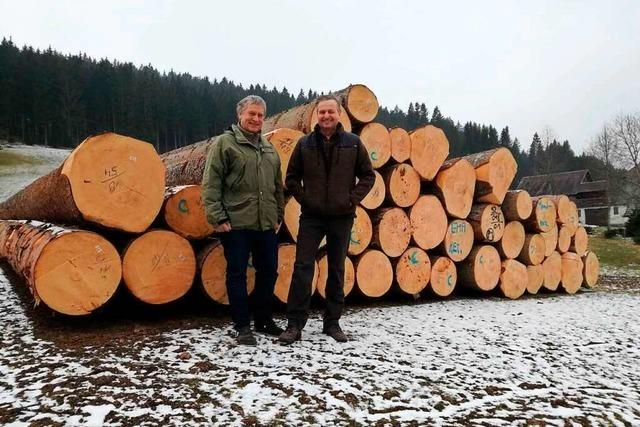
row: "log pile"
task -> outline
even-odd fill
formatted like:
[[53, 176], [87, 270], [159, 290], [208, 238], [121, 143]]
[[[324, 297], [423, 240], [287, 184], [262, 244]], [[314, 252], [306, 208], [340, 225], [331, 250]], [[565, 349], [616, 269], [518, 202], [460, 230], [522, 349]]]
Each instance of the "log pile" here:
[[[543, 291], [577, 292], [581, 286], [594, 287], [598, 281], [599, 265], [596, 255], [588, 249], [588, 235], [579, 224], [576, 204], [563, 194], [532, 197], [525, 191], [509, 191], [518, 167], [508, 148], [501, 148], [449, 159], [449, 143], [443, 131], [429, 124], [410, 131], [398, 127], [390, 129], [373, 121], [379, 108], [376, 96], [364, 85], [352, 85], [336, 93], [342, 104], [341, 121], [345, 129], [357, 132], [367, 149], [376, 174], [374, 187], [357, 209], [345, 264], [344, 291], [378, 299], [391, 291], [415, 297], [425, 293], [444, 298], [459, 290], [502, 295], [513, 299]], [[215, 137], [158, 156], [149, 144], [119, 135], [108, 133], [86, 139], [57, 170], [35, 182], [0, 205], [0, 254], [24, 279], [36, 300], [61, 313], [72, 315], [88, 314], [107, 303], [120, 283], [138, 300], [151, 304], [165, 304], [183, 297], [195, 282], [214, 303], [228, 305], [225, 281], [226, 265], [223, 247], [205, 218], [200, 186], [208, 150], [215, 142]], [[315, 101], [267, 118], [262, 131], [281, 157], [283, 178], [292, 150], [301, 136], [315, 125]], [[274, 294], [276, 299], [286, 304], [293, 269], [301, 208], [292, 196], [286, 202], [284, 221], [279, 233], [279, 272]], [[328, 267], [326, 252], [319, 251], [311, 290], [325, 298]], [[247, 290], [250, 295], [255, 285], [255, 270], [250, 259], [247, 270]], [[41, 220], [67, 225], [55, 226], [28, 220]], [[111, 238], [114, 229], [129, 235]]]

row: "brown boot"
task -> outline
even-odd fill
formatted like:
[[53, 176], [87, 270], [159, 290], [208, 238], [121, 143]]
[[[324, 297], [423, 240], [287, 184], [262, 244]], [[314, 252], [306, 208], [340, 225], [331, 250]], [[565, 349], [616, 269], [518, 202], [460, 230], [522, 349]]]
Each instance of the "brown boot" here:
[[331, 325], [328, 325], [323, 328], [323, 333], [330, 336], [335, 340], [342, 343], [345, 342], [349, 341], [349, 339], [346, 334], [342, 331], [339, 325], [335, 324]]
[[301, 339], [301, 330], [297, 326], [293, 325], [288, 325], [286, 330], [279, 336], [279, 341], [283, 344], [290, 344]]

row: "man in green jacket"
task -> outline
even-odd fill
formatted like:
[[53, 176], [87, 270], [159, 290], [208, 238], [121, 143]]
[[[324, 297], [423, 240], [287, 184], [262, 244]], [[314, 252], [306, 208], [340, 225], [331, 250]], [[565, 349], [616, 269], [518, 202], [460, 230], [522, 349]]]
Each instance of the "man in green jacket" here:
[[221, 240], [227, 265], [226, 284], [234, 326], [237, 332], [237, 343], [245, 345], [257, 345], [251, 330], [246, 278], [246, 273], [250, 255], [256, 272], [255, 287], [252, 297], [255, 331], [277, 336], [283, 331], [273, 321], [271, 307], [275, 282], [277, 277], [278, 253], [276, 231], [283, 218], [284, 200], [279, 156], [272, 145], [260, 134], [266, 111], [266, 103], [258, 96], [250, 95], [237, 103], [238, 124], [233, 125], [216, 139], [209, 151], [203, 175], [202, 196], [208, 221], [213, 225]]

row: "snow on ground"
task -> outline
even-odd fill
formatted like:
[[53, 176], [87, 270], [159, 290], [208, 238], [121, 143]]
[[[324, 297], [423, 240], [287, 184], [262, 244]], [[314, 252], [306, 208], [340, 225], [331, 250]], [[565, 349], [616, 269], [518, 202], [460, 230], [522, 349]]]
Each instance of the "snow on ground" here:
[[573, 295], [547, 295], [519, 300], [460, 298], [446, 301], [432, 300], [415, 304], [350, 308], [342, 322], [354, 341], [342, 345], [321, 334], [321, 322], [316, 311], [304, 333], [302, 342], [285, 347], [262, 335], [257, 348], [236, 347], [227, 320], [188, 322], [181, 326], [139, 330], [140, 324], [103, 326], [99, 329], [100, 340], [84, 335], [82, 322], [53, 335], [61, 319], [31, 320], [46, 309], [32, 307], [18, 280], [9, 273], [0, 276], [0, 325], [4, 331], [0, 345], [0, 424], [27, 425], [32, 423], [101, 425], [186, 424], [255, 425], [259, 424], [382, 425], [469, 425], [506, 426], [530, 423], [537, 425], [639, 425], [640, 413], [640, 293], [597, 291]]
[[30, 165], [24, 165], [6, 166], [0, 167], [0, 201], [4, 200], [30, 183], [37, 178], [48, 173], [60, 165], [70, 152], [70, 150], [64, 149], [57, 149], [48, 147], [13, 144], [12, 145], [3, 147], [3, 151], [12, 152], [34, 159], [37, 163]]

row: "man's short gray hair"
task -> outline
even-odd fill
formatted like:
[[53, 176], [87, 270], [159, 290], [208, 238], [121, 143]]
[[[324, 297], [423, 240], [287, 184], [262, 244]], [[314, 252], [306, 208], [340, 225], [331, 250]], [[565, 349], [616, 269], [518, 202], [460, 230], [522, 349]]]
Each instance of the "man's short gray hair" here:
[[266, 103], [262, 97], [255, 95], [250, 95], [240, 100], [237, 104], [236, 110], [238, 117], [248, 105], [261, 105], [264, 109], [266, 115]]

